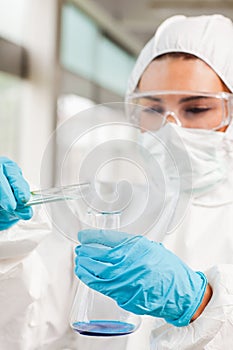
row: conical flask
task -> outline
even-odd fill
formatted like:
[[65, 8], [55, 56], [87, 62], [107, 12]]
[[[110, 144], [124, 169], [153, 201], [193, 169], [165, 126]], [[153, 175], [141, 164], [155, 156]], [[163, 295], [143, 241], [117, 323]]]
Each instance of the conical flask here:
[[[79, 281], [70, 316], [70, 324], [73, 329], [83, 335], [92, 336], [113, 336], [126, 335], [134, 332], [139, 326], [141, 322], [141, 317], [124, 310], [118, 306], [116, 302], [112, 299], [86, 286], [83, 282]], [[93, 211], [88, 211], [88, 222], [90, 227], [97, 228], [117, 230], [120, 225], [120, 212], [97, 212]]]

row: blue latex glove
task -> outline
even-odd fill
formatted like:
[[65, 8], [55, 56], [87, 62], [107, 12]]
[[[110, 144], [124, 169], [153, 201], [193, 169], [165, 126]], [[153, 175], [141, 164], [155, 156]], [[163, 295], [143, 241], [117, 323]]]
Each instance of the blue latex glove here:
[[76, 247], [76, 262], [75, 273], [81, 280], [91, 288], [96, 290], [112, 298], [117, 302], [119, 306], [135, 314], [146, 315], [163, 318], [168, 322], [176, 326], [184, 326], [189, 324], [190, 320], [201, 303], [203, 298], [207, 283], [205, 275], [200, 272], [195, 272], [191, 269], [174, 254], [168, 250], [160, 243], [153, 242], [142, 236], [134, 236], [122, 232], [99, 230], [83, 230], [78, 233], [78, 239], [82, 245]]
[[20, 219], [27, 220], [31, 218], [33, 214], [31, 207], [25, 207], [25, 203], [29, 200], [30, 196], [30, 191], [29, 186], [25, 179], [23, 178], [21, 170], [16, 163], [5, 157], [0, 157], [0, 231], [8, 228], [14, 224]]

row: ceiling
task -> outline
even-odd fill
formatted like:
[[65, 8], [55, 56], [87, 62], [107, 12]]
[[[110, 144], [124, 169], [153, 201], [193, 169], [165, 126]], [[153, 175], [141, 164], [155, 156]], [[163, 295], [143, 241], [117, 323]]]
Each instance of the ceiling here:
[[158, 25], [166, 18], [173, 15], [182, 14], [190, 16], [195, 15], [220, 13], [229, 17], [233, 20], [233, 0], [94, 0], [95, 4], [97, 4], [115, 19], [119, 22], [123, 29], [135, 37], [141, 44], [143, 46], [153, 34]]

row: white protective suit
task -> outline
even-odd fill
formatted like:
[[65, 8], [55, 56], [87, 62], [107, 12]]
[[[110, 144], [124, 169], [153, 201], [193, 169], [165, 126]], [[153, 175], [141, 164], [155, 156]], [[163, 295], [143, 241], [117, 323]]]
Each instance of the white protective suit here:
[[[230, 173], [228, 178], [212, 191], [201, 196], [193, 198], [183, 221], [174, 233], [157, 238], [155, 229], [148, 234], [148, 238], [162, 240], [164, 244], [186, 262], [191, 268], [205, 272], [213, 289], [212, 299], [200, 317], [188, 326], [179, 328], [166, 324], [163, 320], [146, 317], [140, 329], [131, 336], [110, 338], [81, 337], [70, 330], [68, 317], [74, 294], [73, 253], [73, 244], [55, 232], [52, 232], [47, 219], [36, 210], [33, 219], [28, 222], [21, 221], [11, 228], [0, 233], [0, 350], [7, 350], [126, 350], [150, 350], [149, 342], [151, 329], [151, 349], [215, 349], [233, 349], [233, 196], [233, 178]], [[161, 26], [153, 39], [147, 45], [140, 56], [133, 72], [129, 85], [128, 94], [134, 90], [144, 70], [154, 57], [166, 52], [181, 51], [194, 54], [209, 64], [222, 79], [232, 92], [233, 90], [233, 31], [231, 22], [221, 16], [199, 17], [192, 19], [178, 16], [168, 20]], [[229, 127], [226, 135], [229, 148], [229, 173], [233, 166], [233, 128]]]

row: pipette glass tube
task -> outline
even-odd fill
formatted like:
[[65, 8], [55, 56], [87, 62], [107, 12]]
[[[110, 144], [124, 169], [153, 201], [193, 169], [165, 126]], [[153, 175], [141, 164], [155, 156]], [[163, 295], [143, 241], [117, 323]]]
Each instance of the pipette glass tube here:
[[76, 184], [64, 186], [32, 191], [30, 200], [24, 205], [29, 206], [45, 203], [58, 201], [65, 200], [73, 200], [78, 199], [82, 197], [87, 194], [90, 189], [90, 184], [88, 183], [79, 183], [81, 184]]

